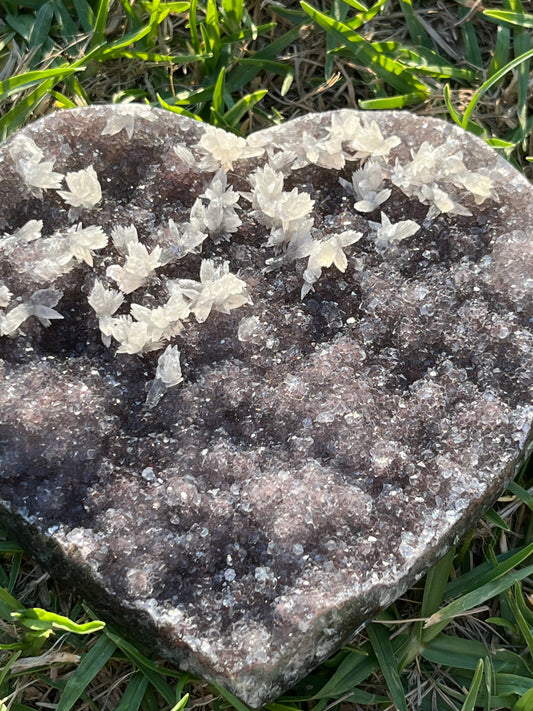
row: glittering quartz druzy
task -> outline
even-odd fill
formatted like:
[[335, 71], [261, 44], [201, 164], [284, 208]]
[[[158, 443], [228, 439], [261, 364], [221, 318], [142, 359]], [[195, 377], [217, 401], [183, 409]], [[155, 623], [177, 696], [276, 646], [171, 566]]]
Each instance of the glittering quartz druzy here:
[[247, 141], [182, 117], [141, 106], [104, 106], [60, 112], [23, 130], [0, 147], [0, 520], [43, 564], [78, 588], [108, 618], [118, 621], [184, 667], [223, 684], [253, 706], [266, 702], [309, 671], [376, 611], [402, 593], [492, 502], [524, 458], [531, 426], [533, 262], [533, 191], [525, 179], [481, 142], [448, 124], [403, 113], [336, 112], [305, 117], [251, 136]]

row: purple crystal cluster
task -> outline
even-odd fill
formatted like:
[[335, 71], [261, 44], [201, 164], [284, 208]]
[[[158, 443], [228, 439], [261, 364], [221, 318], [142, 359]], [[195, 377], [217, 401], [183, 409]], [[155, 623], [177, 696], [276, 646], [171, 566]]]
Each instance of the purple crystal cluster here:
[[340, 645], [354, 629], [403, 592], [489, 506], [523, 460], [530, 440], [532, 415], [533, 191], [527, 180], [478, 140], [443, 122], [399, 112], [363, 114], [345, 111], [308, 116], [242, 139], [182, 117], [143, 106], [102, 106], [60, 112], [23, 129], [0, 148], [0, 520], [52, 571], [78, 587], [106, 615], [152, 641], [155, 648], [184, 667], [223, 684], [254, 707], [272, 699]]

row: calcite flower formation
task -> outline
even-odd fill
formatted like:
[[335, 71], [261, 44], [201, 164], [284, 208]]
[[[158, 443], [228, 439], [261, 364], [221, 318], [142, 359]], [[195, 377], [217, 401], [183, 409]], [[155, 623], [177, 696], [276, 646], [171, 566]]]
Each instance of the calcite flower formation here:
[[[304, 133], [300, 143], [269, 143], [268, 132], [244, 139], [206, 125], [199, 140], [192, 146], [177, 142], [173, 149], [175, 162], [204, 182], [203, 192], [193, 201], [188, 221], [169, 218], [154, 227], [158, 244], [141, 233], [139, 224], [116, 224], [107, 232], [98, 222], [107, 187], [91, 163], [75, 171], [58, 172], [36, 140], [21, 134], [12, 139], [8, 153], [29, 194], [68, 213], [68, 226], [49, 230], [40, 219], [31, 219], [0, 239], [0, 250], [6, 258], [32, 263], [32, 278], [21, 288], [0, 281], [0, 335], [11, 339], [22, 335], [35, 319], [46, 329], [62, 317], [60, 280], [74, 270], [91, 271], [91, 287], [85, 298], [93, 311], [103, 344], [116, 353], [143, 356], [154, 351], [159, 354], [144, 404], [154, 408], [167, 390], [183, 382], [179, 345], [187, 336], [190, 320], [202, 325], [215, 311], [225, 314], [253, 303], [253, 286], [231, 271], [229, 260], [208, 258], [209, 244], [242, 242], [243, 222], [253, 220], [266, 228], [264, 273], [294, 267], [301, 275], [301, 299], [313, 291], [324, 270], [346, 271], [349, 259], [358, 258], [354, 247], [361, 239], [370, 240], [378, 252], [395, 252], [440, 214], [468, 216], [472, 213], [462, 202], [468, 194], [478, 203], [497, 199], [488, 170], [470, 171], [453, 139], [436, 147], [426, 143], [411, 151], [410, 159], [391, 163], [388, 155], [400, 142], [399, 136], [385, 136], [371, 116], [335, 112], [319, 140]], [[352, 203], [353, 212], [360, 215], [361, 230], [319, 223], [315, 214], [315, 201], [305, 189], [286, 187], [293, 173], [310, 165], [338, 172], [339, 194]], [[145, 106], [123, 105], [112, 109], [101, 136], [111, 136], [123, 132], [131, 139], [139, 122], [154, 122], [158, 112]], [[392, 223], [387, 209], [394, 188], [429, 208], [423, 220], [403, 219]], [[197, 280], [180, 274], [190, 255], [202, 256]], [[244, 180], [234, 170], [244, 159], [256, 166]]]

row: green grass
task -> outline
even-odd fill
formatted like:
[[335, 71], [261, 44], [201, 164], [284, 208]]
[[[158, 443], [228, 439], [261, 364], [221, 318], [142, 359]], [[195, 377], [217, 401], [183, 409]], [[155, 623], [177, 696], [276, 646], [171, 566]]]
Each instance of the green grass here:
[[[105, 102], [141, 101], [206, 121], [240, 134], [311, 111], [345, 107], [370, 109], [405, 108], [454, 121], [486, 140], [527, 175], [531, 175], [533, 113], [530, 94], [533, 16], [519, 0], [488, 0], [483, 6], [460, 0], [440, 4], [414, 0], [366, 3], [357, 0], [263, 3], [259, 1], [217, 0], [182, 2], [106, 0], [4, 0], [0, 2], [0, 136], [5, 137], [29, 121], [55, 109]], [[529, 711], [533, 708], [533, 470], [524, 468], [493, 510], [411, 590], [309, 677], [268, 707], [269, 711], [327, 710], [331, 708], [433, 711], [507, 709]], [[175, 710], [194, 705], [219, 709], [246, 708], [231, 695], [170, 667], [123, 639], [115, 630], [96, 621], [90, 609], [44, 575], [6, 536], [0, 543], [0, 711], [42, 708], [133, 711]]]

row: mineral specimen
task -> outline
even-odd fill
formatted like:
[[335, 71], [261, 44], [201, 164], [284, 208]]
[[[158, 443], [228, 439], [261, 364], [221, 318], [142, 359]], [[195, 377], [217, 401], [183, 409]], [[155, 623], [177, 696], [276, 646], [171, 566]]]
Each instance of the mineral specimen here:
[[242, 139], [182, 117], [142, 106], [103, 106], [60, 112], [25, 128], [0, 148], [0, 477], [1, 521], [41, 562], [75, 586], [104, 614], [141, 636], [183, 667], [221, 683], [254, 707], [270, 700], [327, 656], [361, 624], [406, 589], [488, 507], [522, 461], [529, 444], [532, 413], [533, 192], [526, 180], [480, 141], [441, 121], [399, 113], [337, 112], [308, 116]]

